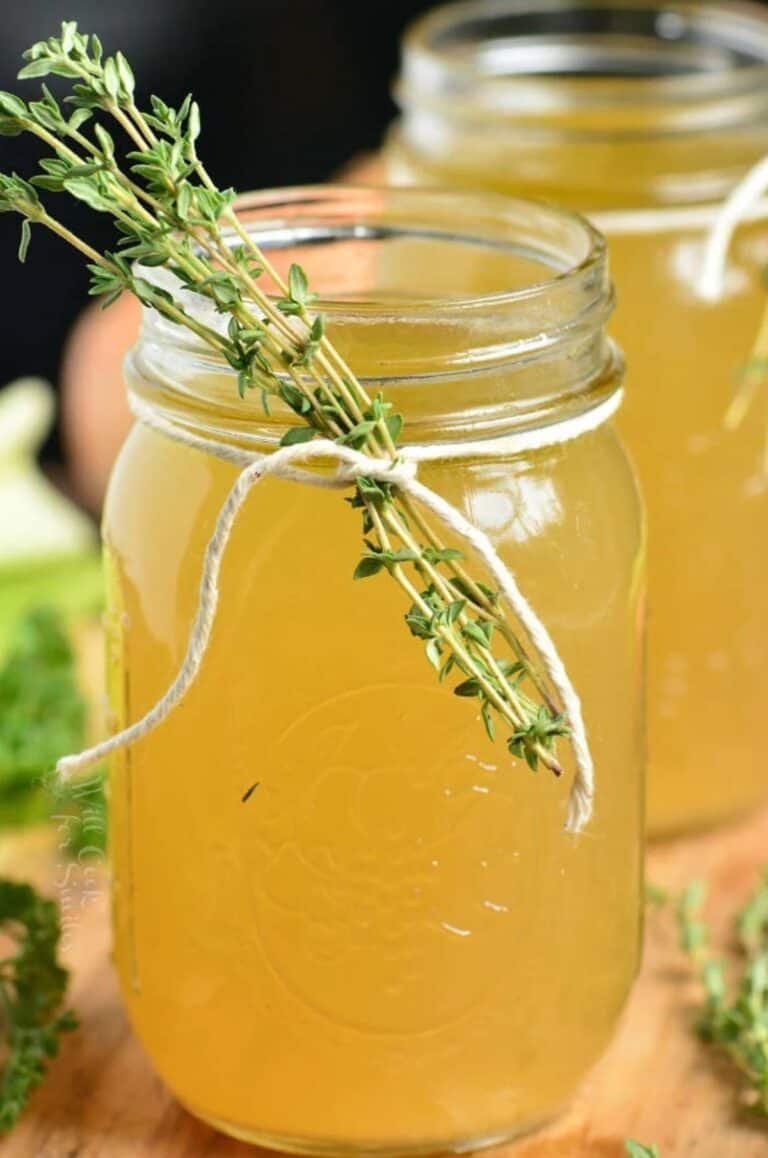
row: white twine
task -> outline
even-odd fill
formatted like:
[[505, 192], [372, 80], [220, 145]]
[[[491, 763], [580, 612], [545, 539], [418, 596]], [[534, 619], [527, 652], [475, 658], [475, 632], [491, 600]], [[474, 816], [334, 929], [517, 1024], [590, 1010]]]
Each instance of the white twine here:
[[[495, 551], [488, 536], [467, 520], [454, 506], [416, 479], [419, 461], [529, 452], [572, 440], [606, 422], [621, 405], [621, 390], [584, 413], [540, 429], [516, 433], [501, 439], [402, 448], [399, 462], [377, 459], [324, 439], [281, 448], [267, 454], [245, 450], [194, 434], [155, 413], [152, 408], [135, 396], [130, 399], [136, 419], [162, 435], [242, 468], [221, 509], [205, 553], [196, 615], [190, 632], [186, 655], [177, 676], [161, 699], [139, 721], [81, 753], [61, 758], [56, 769], [63, 781], [153, 732], [174, 711], [198, 676], [215, 623], [219, 597], [219, 575], [234, 523], [253, 487], [269, 476], [313, 486], [347, 487], [361, 475], [395, 484], [402, 492], [426, 508], [480, 556], [508, 604], [530, 637], [558, 694], [569, 727], [576, 768], [567, 806], [566, 831], [580, 833], [592, 815], [594, 792], [594, 769], [579, 699], [549, 633], [519, 589], [516, 580]], [[337, 461], [336, 475], [325, 477], [297, 467], [320, 459]]]
[[[676, 233], [681, 231], [702, 232], [712, 228], [722, 210], [722, 204], [670, 206], [629, 210], [598, 210], [588, 214], [590, 221], [603, 233], [609, 237], [616, 236]], [[744, 223], [765, 220], [768, 216], [768, 200], [758, 198], [744, 212], [740, 220]]]
[[715, 302], [722, 297], [725, 287], [725, 273], [727, 257], [735, 230], [739, 225], [752, 217], [757, 206], [768, 190], [768, 156], [758, 162], [735, 188], [717, 212], [708, 235], [699, 283], [699, 291], [705, 300]]

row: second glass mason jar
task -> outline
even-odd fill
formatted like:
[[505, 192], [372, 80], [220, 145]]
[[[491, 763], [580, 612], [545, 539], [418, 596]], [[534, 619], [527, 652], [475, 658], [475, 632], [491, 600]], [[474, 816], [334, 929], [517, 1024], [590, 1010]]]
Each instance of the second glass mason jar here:
[[397, 180], [481, 188], [552, 199], [586, 213], [607, 236], [620, 304], [612, 327], [627, 356], [631, 387], [620, 425], [639, 470], [649, 514], [649, 824], [654, 832], [673, 832], [731, 816], [768, 795], [762, 748], [768, 681], [768, 479], [764, 465], [765, 403], [761, 395], [735, 430], [725, 421], [765, 305], [762, 269], [768, 259], [768, 210], [764, 204], [739, 228], [725, 292], [716, 303], [704, 299], [700, 287], [705, 236], [723, 199], [768, 146], [768, 13], [756, 4], [601, 2], [480, 0], [437, 9], [414, 26], [406, 39], [398, 94], [403, 113], [386, 146], [389, 175]]
[[[246, 226], [280, 268], [299, 260], [320, 293], [330, 335], [366, 386], [383, 392], [406, 415], [405, 442], [452, 444], [451, 457], [423, 464], [419, 476], [486, 532], [550, 631], [582, 700], [598, 776], [595, 814], [585, 835], [567, 835], [562, 824], [572, 770], [564, 742], [565, 777], [533, 774], [484, 735], [474, 707], [439, 684], [404, 625], [401, 593], [386, 577], [352, 583], [361, 548], [359, 518], [338, 492], [268, 478], [248, 498], [224, 559], [218, 617], [202, 672], [181, 707], [156, 732], [116, 759], [111, 774], [115, 956], [129, 1017], [159, 1072], [186, 1107], [228, 1133], [275, 1148], [310, 1153], [415, 1153], [480, 1145], [518, 1134], [557, 1111], [607, 1044], [637, 967], [641, 907], [643, 526], [634, 477], [610, 423], [553, 446], [546, 432], [606, 404], [621, 387], [621, 362], [602, 330], [612, 304], [603, 241], [582, 219], [534, 204], [453, 194], [327, 189], [255, 195], [240, 206]], [[113, 704], [118, 724], [139, 718], [166, 689], [182, 660], [196, 604], [204, 550], [237, 468], [137, 424], [115, 467], [105, 514]], [[234, 373], [170, 324], [148, 314], [127, 368], [132, 393], [184, 431], [267, 452], [296, 418], [276, 403], [268, 417], [254, 396], [239, 400]], [[505, 446], [505, 435], [535, 428], [543, 447], [525, 454]], [[456, 456], [456, 443], [488, 439], [487, 453]]]

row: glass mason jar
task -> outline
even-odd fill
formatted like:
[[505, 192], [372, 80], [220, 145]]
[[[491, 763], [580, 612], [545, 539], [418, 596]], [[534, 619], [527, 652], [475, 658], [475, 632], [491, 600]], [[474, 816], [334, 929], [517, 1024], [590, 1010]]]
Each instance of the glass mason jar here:
[[768, 12], [756, 4], [571, 2], [484, 0], [434, 10], [406, 36], [398, 96], [403, 111], [386, 148], [390, 176], [400, 180], [462, 186], [549, 198], [588, 214], [607, 236], [620, 304], [612, 328], [626, 354], [632, 387], [620, 423], [640, 475], [649, 513], [649, 822], [653, 832], [670, 832], [717, 821], [755, 804], [768, 790], [762, 751], [768, 684], [768, 484], [763, 465], [764, 404], [758, 401], [737, 428], [728, 430], [726, 420], [740, 370], [749, 356], [766, 297], [760, 271], [768, 258], [766, 205], [738, 230], [726, 292], [717, 302], [705, 301], [699, 289], [704, 241], [719, 203], [768, 147]]
[[[602, 329], [613, 302], [602, 239], [582, 219], [539, 205], [463, 195], [330, 188], [255, 195], [242, 204], [242, 219], [279, 267], [298, 259], [322, 296], [330, 333], [361, 379], [406, 412], [405, 442], [435, 443], [497, 438], [488, 454], [428, 461], [419, 476], [487, 532], [553, 636], [582, 700], [597, 770], [596, 812], [586, 835], [566, 835], [562, 824], [570, 776], [533, 775], [485, 736], [472, 706], [439, 684], [404, 625], [401, 593], [386, 577], [352, 583], [361, 548], [359, 518], [338, 492], [268, 478], [249, 496], [224, 558], [218, 619], [201, 674], [178, 711], [112, 765], [111, 794], [115, 956], [129, 1017], [160, 1074], [188, 1109], [230, 1134], [280, 1149], [312, 1153], [408, 1153], [479, 1145], [521, 1132], [556, 1112], [606, 1044], [626, 997], [638, 960], [642, 828], [641, 645], [644, 538], [635, 479], [611, 425], [527, 454], [504, 452], [504, 434], [551, 425], [590, 411], [621, 388], [621, 361]], [[197, 599], [204, 549], [237, 468], [137, 424], [120, 455], [109, 490], [104, 530], [110, 580], [109, 639], [116, 724], [139, 718], [165, 691], [183, 657]], [[140, 340], [126, 363], [130, 391], [187, 432], [267, 452], [295, 419], [276, 403], [269, 417], [252, 394], [240, 401], [230, 368], [160, 318], [145, 315]]]

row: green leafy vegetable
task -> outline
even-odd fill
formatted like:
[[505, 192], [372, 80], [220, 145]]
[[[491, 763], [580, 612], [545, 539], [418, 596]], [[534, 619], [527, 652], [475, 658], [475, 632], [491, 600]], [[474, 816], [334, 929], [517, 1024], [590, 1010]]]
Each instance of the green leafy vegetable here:
[[107, 805], [104, 789], [104, 774], [100, 770], [93, 775], [66, 785], [55, 784], [52, 789], [54, 800], [54, 818], [60, 834], [59, 849], [64, 855], [81, 861], [102, 856], [106, 850], [107, 828]]
[[0, 663], [5, 658], [18, 622], [23, 616], [40, 607], [49, 607], [57, 610], [66, 621], [92, 620], [100, 613], [103, 603], [103, 577], [101, 560], [97, 551], [85, 554], [74, 554], [53, 559], [20, 562], [11, 567], [3, 567], [0, 576]]
[[82, 742], [86, 716], [86, 706], [75, 680], [72, 648], [57, 615], [49, 609], [39, 609], [23, 619], [17, 629], [11, 650], [0, 672], [0, 790], [37, 786], [63, 753], [73, 750]]
[[60, 930], [56, 906], [52, 901], [42, 898], [29, 885], [0, 879], [0, 932], [10, 937], [16, 951], [0, 961], [0, 1039], [6, 1045], [4, 1066], [0, 1080], [0, 1133], [6, 1132], [16, 1123], [32, 1092], [45, 1076], [47, 1063], [58, 1051], [61, 1034], [76, 1028], [76, 1019], [71, 1012], [61, 1010], [67, 983], [67, 971], [58, 963], [57, 952]]
[[105, 806], [100, 775], [74, 785], [58, 786], [50, 783], [50, 774], [59, 756], [83, 746], [87, 711], [85, 700], [78, 686], [73, 650], [58, 614], [48, 608], [39, 608], [18, 622], [5, 660], [0, 670], [0, 819], [7, 825], [47, 819], [54, 813], [66, 823], [65, 843], [70, 855], [103, 851], [105, 840]]

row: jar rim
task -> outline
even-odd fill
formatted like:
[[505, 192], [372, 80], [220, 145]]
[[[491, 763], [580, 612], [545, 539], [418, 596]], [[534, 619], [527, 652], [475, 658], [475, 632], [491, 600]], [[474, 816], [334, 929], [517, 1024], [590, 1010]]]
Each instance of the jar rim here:
[[[360, 376], [382, 382], [408, 367], [407, 377], [420, 378], [466, 364], [470, 340], [472, 356], [486, 364], [538, 356], [538, 352], [603, 328], [615, 305], [604, 237], [585, 217], [547, 202], [488, 193], [428, 187], [319, 185], [292, 187], [244, 194], [235, 202], [240, 221], [274, 262], [279, 248], [288, 251], [291, 260], [304, 265], [320, 245], [388, 241], [395, 237], [474, 245], [485, 262], [490, 248], [513, 257], [524, 257], [552, 271], [551, 276], [535, 276], [525, 285], [497, 291], [408, 296], [398, 284], [396, 297], [357, 292], [344, 297], [325, 292], [310, 270], [310, 287], [320, 291], [315, 308], [337, 332], [367, 332], [376, 338], [399, 329], [409, 333], [436, 322], [447, 336], [440, 358], [429, 362], [414, 353], [389, 374]], [[164, 267], [136, 267], [141, 277], [173, 292], [193, 317], [224, 334], [229, 315], [217, 311], [213, 303], [186, 289]], [[141, 336], [224, 363], [199, 337], [145, 308]], [[233, 245], [241, 239], [232, 231]]]
[[[444, 390], [457, 406], [454, 426], [458, 429], [465, 418], [455, 386], [472, 378], [482, 402], [484, 428], [506, 427], [513, 421], [540, 423], [566, 405], [589, 408], [597, 397], [617, 390], [622, 362], [603, 330], [614, 305], [604, 238], [585, 218], [542, 202], [454, 190], [398, 187], [310, 186], [246, 194], [237, 204], [240, 220], [261, 243], [283, 246], [282, 262], [295, 261], [308, 266], [310, 287], [321, 290], [308, 261], [334, 263], [316, 243], [381, 238], [372, 227], [385, 225], [384, 241], [416, 228], [432, 239], [503, 243], [516, 257], [535, 255], [552, 268], [552, 276], [507, 291], [422, 298], [320, 297], [316, 308], [326, 316], [328, 333], [365, 387], [393, 391], [427, 389], [433, 402], [424, 403], [427, 427]], [[153, 397], [174, 407], [190, 404], [231, 428], [255, 430], [258, 398], [239, 399], [233, 380], [236, 374], [221, 355], [187, 330], [146, 309], [139, 340], [127, 362], [129, 385], [141, 391], [141, 381], [159, 387]], [[224, 332], [229, 315], [216, 313], [211, 302], [174, 285], [187, 309]], [[397, 250], [387, 276], [407, 282], [415, 266], [413, 249], [404, 264]], [[161, 267], [139, 268], [141, 275], [167, 289], [170, 274]], [[485, 285], [486, 247], [474, 272]], [[413, 438], [419, 434], [419, 421], [408, 420]], [[415, 259], [423, 265], [431, 259], [419, 251]], [[336, 268], [344, 269], [343, 245]]]
[[401, 73], [393, 93], [401, 109], [418, 107], [468, 120], [504, 123], [513, 119], [519, 130], [577, 106], [582, 116], [596, 112], [599, 131], [606, 106], [616, 105], [602, 132], [620, 131], [622, 108], [632, 128], [631, 109], [651, 105], [658, 116], [657, 131], [688, 128], [697, 131], [724, 125], [751, 124], [764, 116], [768, 101], [768, 12], [754, 0], [671, 0], [536, 0], [523, 4], [516, 0], [461, 0], [432, 9], [409, 25], [403, 40]]
[[[332, 184], [284, 187], [244, 193], [237, 197], [234, 208], [248, 231], [260, 235], [260, 243], [268, 253], [285, 246], [287, 241], [306, 246], [318, 241], [375, 238], [379, 229], [408, 236], [484, 245], [513, 254], [524, 252], [552, 270], [551, 276], [536, 278], [524, 286], [493, 291], [411, 296], [399, 292], [395, 301], [358, 295], [352, 300], [321, 292], [316, 309], [334, 319], [351, 313], [406, 320], [430, 315], [442, 318], [472, 314], [551, 298], [553, 291], [571, 291], [586, 279], [599, 284], [601, 273], [607, 282], [607, 244], [601, 232], [583, 215], [541, 199], [506, 196], [502, 194], [429, 187]], [[174, 290], [200, 311], [209, 313], [208, 324], [216, 324], [216, 312], [201, 299], [174, 283]], [[162, 267], [145, 267], [136, 265], [143, 279], [164, 286], [172, 279]], [[177, 330], [151, 310], [144, 310], [144, 318], [151, 324]], [[235, 244], [240, 240], [232, 230], [224, 233]], [[548, 229], [556, 240], [547, 242]], [[565, 245], [571, 253], [563, 255]]]

